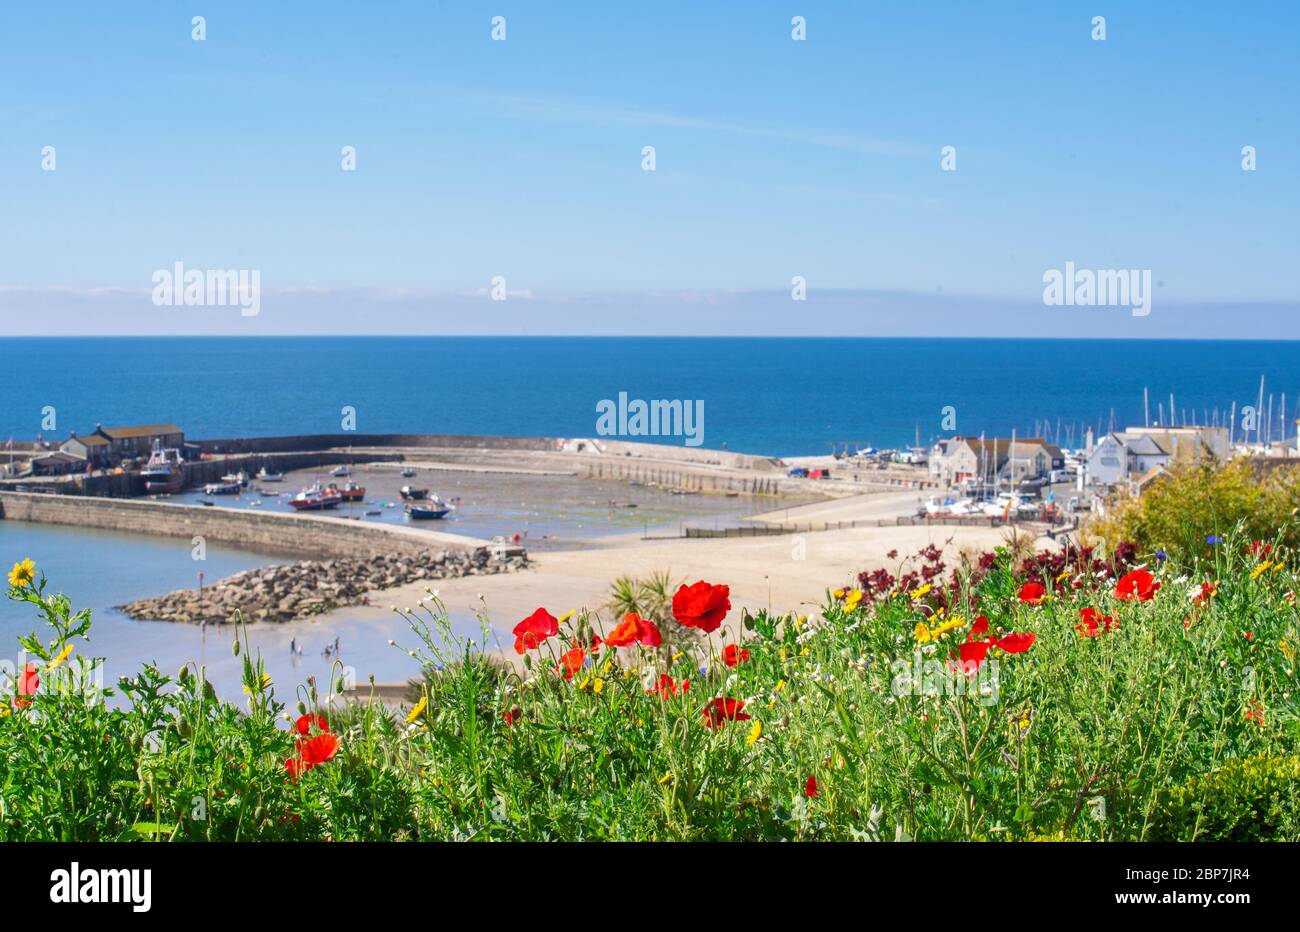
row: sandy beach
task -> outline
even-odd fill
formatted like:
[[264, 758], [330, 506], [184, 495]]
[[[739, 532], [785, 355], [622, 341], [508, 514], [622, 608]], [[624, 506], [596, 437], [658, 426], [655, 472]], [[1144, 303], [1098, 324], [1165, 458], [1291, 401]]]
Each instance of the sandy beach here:
[[[505, 643], [514, 624], [541, 605], [557, 615], [572, 609], [599, 611], [608, 623], [607, 597], [611, 581], [622, 575], [642, 577], [662, 569], [689, 583], [701, 579], [730, 585], [734, 622], [741, 608], [809, 611], [821, 605], [827, 589], [851, 583], [859, 572], [885, 566], [895, 572], [903, 559], [930, 544], [940, 548], [952, 562], [963, 548], [991, 549], [1005, 541], [1005, 529], [961, 526], [874, 526], [749, 538], [642, 540], [635, 536], [603, 537], [600, 550], [549, 551], [536, 554], [526, 571], [489, 577], [469, 577], [439, 581], [434, 587], [453, 615], [472, 612], [485, 603], [493, 627]], [[857, 497], [788, 509], [790, 522], [853, 520], [848, 516], [880, 518], [915, 498], [915, 493]], [[414, 584], [373, 594], [375, 604], [410, 606], [426, 594], [426, 585]], [[776, 522], [785, 509], [768, 519]]]

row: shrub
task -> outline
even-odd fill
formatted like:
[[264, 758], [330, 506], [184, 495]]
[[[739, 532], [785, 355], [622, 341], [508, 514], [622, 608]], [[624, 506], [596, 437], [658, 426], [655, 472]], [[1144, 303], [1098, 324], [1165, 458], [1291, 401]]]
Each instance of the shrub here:
[[1190, 778], [1182, 784], [1162, 793], [1152, 818], [1147, 838], [1160, 841], [1293, 841], [1300, 837], [1300, 756], [1255, 755], [1247, 758], [1234, 759], [1207, 773]]
[[1175, 465], [1137, 498], [1121, 496], [1113, 500], [1108, 514], [1090, 523], [1085, 530], [1102, 538], [1111, 549], [1126, 541], [1133, 542], [1141, 553], [1150, 554], [1159, 549], [1184, 560], [1206, 555], [1209, 537], [1225, 537], [1239, 526], [1250, 540], [1267, 540], [1293, 547], [1300, 544], [1300, 532], [1292, 518], [1300, 501], [1300, 467], [1285, 466], [1263, 471], [1249, 461], [1238, 458], [1222, 466], [1211, 462]]

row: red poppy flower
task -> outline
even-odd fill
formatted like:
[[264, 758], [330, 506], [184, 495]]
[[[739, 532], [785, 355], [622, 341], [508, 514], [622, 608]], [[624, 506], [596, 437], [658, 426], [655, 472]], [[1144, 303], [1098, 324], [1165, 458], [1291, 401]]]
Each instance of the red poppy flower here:
[[979, 636], [987, 634], [990, 629], [990, 623], [987, 617], [982, 615], [977, 617], [970, 630], [967, 636], [967, 641], [973, 641]]
[[541, 642], [558, 633], [558, 620], [544, 609], [539, 607], [534, 613], [515, 626], [512, 632], [516, 635], [515, 648], [516, 652], [522, 655], [528, 650], [537, 648]]
[[590, 651], [593, 656], [599, 653], [600, 646], [603, 643], [599, 635], [592, 634], [590, 640], [585, 643], [580, 639], [576, 638], [571, 642], [571, 646], [575, 648], [584, 648]]
[[557, 674], [562, 672], [566, 680], [571, 680], [575, 672], [581, 669], [585, 661], [585, 651], [580, 647], [576, 647], [562, 655], [556, 669]]
[[1153, 575], [1145, 569], [1132, 570], [1118, 581], [1114, 595], [1121, 600], [1136, 600], [1144, 602], [1151, 600], [1162, 585], [1155, 580]]
[[318, 732], [329, 732], [329, 728], [327, 720], [322, 716], [318, 714], [304, 714], [297, 719], [295, 723], [295, 729], [299, 735], [310, 735], [312, 725], [315, 725]]
[[747, 649], [743, 649], [735, 644], [728, 644], [723, 650], [721, 655], [723, 663], [728, 667], [735, 667], [749, 659], [751, 652]]
[[299, 754], [305, 764], [309, 767], [324, 763], [332, 759], [336, 754], [340, 746], [340, 741], [335, 735], [328, 733], [323, 733], [307, 739], [299, 743]]
[[686, 627], [695, 628], [710, 634], [717, 629], [730, 609], [729, 587], [725, 585], [714, 585], [701, 580], [690, 586], [682, 585], [673, 596], [672, 605], [672, 612], [677, 621]]
[[[18, 680], [16, 692], [18, 696], [34, 696], [39, 688], [40, 680], [36, 666], [32, 663], [27, 663]], [[22, 708], [31, 705], [31, 699], [15, 699], [14, 703], [15, 707]]]
[[641, 618], [635, 613], [626, 613], [622, 622], [607, 635], [605, 643], [615, 647], [627, 647], [640, 643], [653, 648], [662, 645], [662, 636], [657, 626], [652, 622]]
[[1192, 598], [1192, 603], [1195, 604], [1205, 602], [1217, 594], [1217, 588], [1211, 582], [1203, 582], [1197, 595]]
[[1244, 716], [1247, 721], [1253, 721], [1257, 724], [1262, 726], [1264, 723], [1264, 711], [1261, 703], [1257, 700], [1245, 711]]
[[286, 760], [286, 767], [291, 777], [296, 778], [303, 772], [334, 758], [340, 746], [339, 738], [329, 733], [322, 733], [313, 737], [299, 741], [297, 745], [298, 757]]
[[1011, 633], [993, 641], [994, 645], [1007, 652], [1013, 654], [1022, 653], [1028, 650], [1036, 640], [1036, 633]]
[[689, 679], [683, 681], [679, 688], [672, 677], [666, 674], [661, 674], [657, 685], [651, 689], [645, 690], [647, 694], [656, 695], [665, 700], [670, 699], [680, 694], [688, 692], [690, 683]]
[[991, 639], [981, 641], [968, 641], [959, 645], [957, 655], [960, 661], [960, 668], [950, 664], [956, 673], [958, 670], [966, 672], [967, 676], [974, 676], [980, 666], [984, 661], [989, 650], [995, 644]]
[[742, 711], [745, 705], [744, 701], [728, 697], [718, 697], [713, 699], [702, 709], [703, 723], [706, 727], [712, 729], [718, 727], [726, 721], [736, 721], [749, 720], [750, 716]]
[[808, 777], [804, 788], [805, 796], [810, 799], [819, 797], [819, 786], [815, 774]]
[[1081, 623], [1075, 626], [1082, 637], [1099, 637], [1104, 624], [1104, 631], [1108, 633], [1114, 628], [1118, 627], [1112, 616], [1102, 616], [1094, 607], [1086, 607], [1080, 610], [1079, 615]]
[[516, 706], [502, 711], [502, 716], [507, 725], [513, 726], [517, 723], [522, 713], [520, 708]]
[[1272, 545], [1260, 540], [1252, 542], [1249, 546], [1249, 550], [1251, 554], [1257, 557], [1261, 557], [1269, 555], [1272, 549]]
[[1018, 592], [1018, 599], [1022, 602], [1031, 605], [1038, 605], [1042, 603], [1045, 595], [1045, 587], [1040, 582], [1027, 582], [1021, 586]]

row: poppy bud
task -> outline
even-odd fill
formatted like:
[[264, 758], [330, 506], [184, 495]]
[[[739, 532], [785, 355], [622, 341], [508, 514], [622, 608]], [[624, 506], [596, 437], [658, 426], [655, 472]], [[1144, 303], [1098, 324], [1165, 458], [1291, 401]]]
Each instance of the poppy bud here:
[[187, 664], [179, 669], [177, 676], [178, 683], [187, 684], [191, 681], [191, 673]]
[[747, 609], [742, 609], [741, 618], [743, 626], [746, 630], [754, 630], [754, 620], [753, 618]]
[[306, 706], [304, 702], [300, 701], [297, 704], [297, 710], [300, 715], [306, 715]]
[[232, 655], [238, 657], [240, 653], [240, 642], [237, 640], [232, 643]]
[[204, 697], [211, 701], [216, 701], [217, 695], [213, 684], [205, 679], [203, 689]]

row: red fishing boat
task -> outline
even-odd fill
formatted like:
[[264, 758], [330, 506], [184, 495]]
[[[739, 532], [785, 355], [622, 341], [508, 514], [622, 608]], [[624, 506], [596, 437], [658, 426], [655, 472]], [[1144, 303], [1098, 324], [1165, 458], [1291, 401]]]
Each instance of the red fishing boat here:
[[343, 500], [341, 493], [336, 488], [322, 489], [318, 483], [308, 488], [303, 490], [289, 500], [289, 505], [297, 511], [334, 509], [339, 506]]
[[325, 490], [328, 493], [337, 494], [343, 502], [359, 502], [364, 500], [366, 488], [350, 481], [340, 489], [335, 483], [330, 483]]

